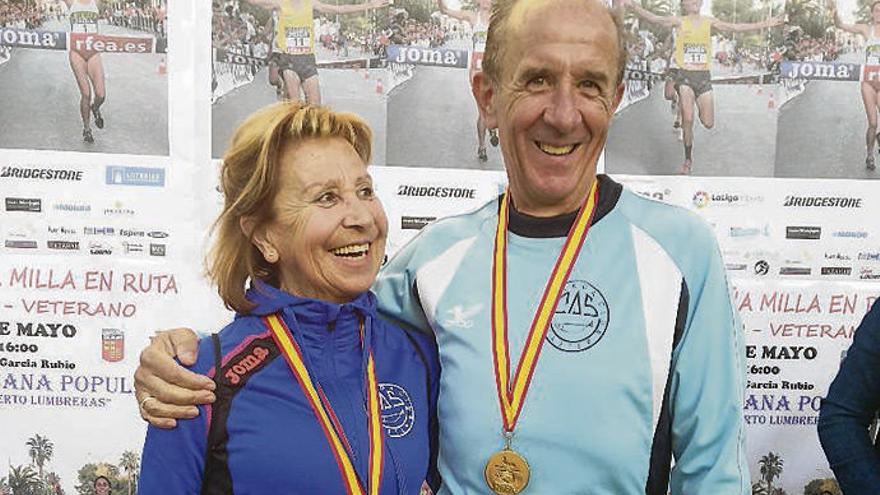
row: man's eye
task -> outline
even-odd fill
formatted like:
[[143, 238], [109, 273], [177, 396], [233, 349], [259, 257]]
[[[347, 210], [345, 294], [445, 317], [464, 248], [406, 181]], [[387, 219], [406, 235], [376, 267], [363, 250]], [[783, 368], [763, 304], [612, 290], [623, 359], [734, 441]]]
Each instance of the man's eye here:
[[590, 80], [585, 80], [579, 83], [579, 88], [584, 92], [590, 95], [595, 95], [601, 92], [600, 86], [594, 81]]
[[546, 86], [547, 82], [546, 78], [542, 76], [532, 77], [527, 83], [528, 88], [541, 88]]
[[598, 88], [598, 85], [593, 81], [589, 80], [585, 80], [580, 83], [581, 87], [585, 89], [593, 89]]

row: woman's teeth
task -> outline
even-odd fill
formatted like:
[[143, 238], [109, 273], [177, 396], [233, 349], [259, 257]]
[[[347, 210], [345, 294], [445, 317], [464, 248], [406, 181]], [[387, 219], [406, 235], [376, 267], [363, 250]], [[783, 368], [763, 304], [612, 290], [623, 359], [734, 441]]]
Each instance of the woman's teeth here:
[[337, 256], [352, 257], [359, 257], [364, 256], [368, 253], [369, 249], [369, 243], [362, 244], [355, 244], [333, 249], [329, 251]]

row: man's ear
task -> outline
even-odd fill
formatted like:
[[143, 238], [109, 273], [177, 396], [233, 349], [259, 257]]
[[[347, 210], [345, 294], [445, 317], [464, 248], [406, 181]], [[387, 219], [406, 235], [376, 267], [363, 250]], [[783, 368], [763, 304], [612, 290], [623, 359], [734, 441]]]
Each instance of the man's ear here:
[[257, 222], [255, 218], [251, 216], [242, 216], [239, 221], [241, 229], [245, 236], [251, 239], [253, 244], [258, 248], [267, 262], [274, 263], [278, 261], [278, 252], [268, 238], [266, 228], [261, 228], [257, 229]]
[[484, 72], [481, 71], [476, 73], [472, 79], [471, 89], [479, 109], [480, 115], [483, 121], [489, 129], [495, 129], [498, 125], [495, 117], [494, 100], [494, 95], [495, 89], [490, 79]]

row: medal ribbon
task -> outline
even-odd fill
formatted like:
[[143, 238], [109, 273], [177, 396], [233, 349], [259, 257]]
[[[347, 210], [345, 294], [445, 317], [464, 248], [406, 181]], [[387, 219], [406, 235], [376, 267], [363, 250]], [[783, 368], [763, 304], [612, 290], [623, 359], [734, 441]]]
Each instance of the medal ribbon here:
[[592, 221], [598, 196], [597, 180], [595, 180], [561, 251], [546, 286], [523, 348], [512, 383], [509, 378], [510, 362], [508, 338], [507, 303], [507, 235], [509, 208], [509, 192], [505, 192], [501, 199], [493, 256], [492, 301], [492, 334], [496, 384], [505, 432], [512, 432], [516, 425], [554, 313], [566, 282], [581, 250]]
[[368, 491], [364, 489], [353, 465], [349, 449], [340, 425], [334, 422], [335, 414], [329, 402], [324, 399], [310, 376], [305, 364], [302, 352], [289, 328], [276, 313], [263, 318], [264, 324], [268, 327], [305, 395], [327, 438], [343, 479], [347, 495], [378, 495], [384, 462], [384, 439], [381, 422], [378, 387], [372, 350], [368, 353], [366, 370], [367, 386], [367, 404], [370, 446]]

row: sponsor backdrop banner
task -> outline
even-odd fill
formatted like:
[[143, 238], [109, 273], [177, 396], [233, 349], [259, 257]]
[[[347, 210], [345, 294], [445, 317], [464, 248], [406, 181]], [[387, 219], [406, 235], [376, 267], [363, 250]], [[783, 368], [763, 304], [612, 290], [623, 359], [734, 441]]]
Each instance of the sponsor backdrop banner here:
[[[315, 9], [313, 24], [284, 32], [312, 35], [276, 38], [270, 9], [235, 0], [212, 1], [98, 2], [97, 32], [74, 33], [63, 2], [0, 1], [0, 86], [5, 122], [0, 142], [0, 422], [0, 495], [26, 485], [41, 493], [91, 494], [95, 475], [108, 475], [117, 493], [135, 493], [145, 424], [138, 417], [131, 378], [140, 352], [156, 329], [187, 325], [204, 332], [217, 331], [231, 316], [201, 274], [209, 229], [222, 204], [216, 181], [220, 158], [234, 129], [246, 115], [292, 90], [273, 74], [272, 43], [281, 43], [301, 55], [308, 37], [315, 63], [297, 66], [304, 73], [316, 69], [323, 103], [364, 115], [375, 131], [374, 177], [389, 218], [389, 257], [435, 219], [472, 210], [502, 192], [505, 183], [501, 155], [490, 134], [480, 132], [468, 80], [482, 58], [482, 31], [431, 8], [407, 10], [406, 4], [335, 16]], [[853, 331], [880, 291], [879, 195], [874, 181], [786, 179], [781, 177], [875, 178], [864, 166], [857, 85], [874, 79], [877, 65], [865, 64], [861, 40], [800, 26], [795, 13], [788, 24], [733, 37], [712, 32], [710, 67], [718, 120], [712, 131], [696, 122], [693, 177], [675, 176], [682, 148], [664, 89], [674, 41], [667, 29], [642, 23], [629, 11], [627, 19], [631, 58], [624, 104], [612, 125], [606, 170], [639, 194], [695, 211], [714, 227], [746, 333], [748, 381], [742, 410], [747, 422], [749, 468], [755, 493], [800, 494], [839, 493], [815, 436], [817, 409], [852, 340]], [[90, 52], [103, 60], [106, 78], [102, 129], [88, 112], [93, 143], [83, 140], [80, 96], [68, 58]], [[781, 2], [717, 13], [708, 1], [704, 11], [729, 22], [764, 22], [784, 11]], [[844, 18], [855, 22], [855, 3], [837, 2]]]
[[815, 493], [807, 488], [828, 485], [833, 475], [824, 461], [816, 432], [820, 403], [851, 342], [855, 327], [877, 297], [880, 283], [827, 282], [819, 283], [802, 281], [733, 279], [736, 306], [741, 314], [746, 334], [746, 362], [747, 382], [743, 410], [747, 426], [749, 465], [756, 488], [766, 487], [766, 480], [761, 479], [761, 468], [769, 464], [780, 471], [771, 486], [780, 487], [790, 494]]
[[747, 386], [742, 409], [746, 419], [748, 455], [754, 493], [768, 493], [768, 481], [760, 472], [770, 466], [775, 474], [771, 481], [773, 489], [780, 488], [787, 494], [839, 493], [820, 447], [816, 430], [820, 398], [824, 396], [852, 340], [855, 328], [880, 293], [880, 231], [873, 219], [879, 207], [876, 184], [865, 181], [827, 181], [617, 176], [629, 187], [643, 196], [685, 207], [699, 214], [713, 226], [727, 268], [735, 302], [745, 330]]
[[0, 155], [0, 346], [0, 421], [6, 426], [0, 434], [0, 453], [5, 461], [0, 473], [0, 492], [30, 481], [57, 491], [20, 493], [63, 493], [89, 493], [95, 474], [106, 474], [120, 492], [136, 478], [145, 425], [138, 420], [132, 377], [139, 353], [154, 330], [185, 321], [202, 328], [217, 328], [227, 316], [202, 278], [200, 261], [205, 228], [184, 173], [187, 163], [165, 157], [146, 158], [12, 153]]

